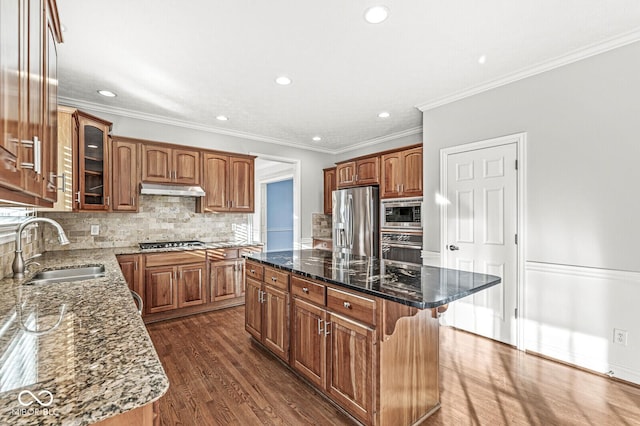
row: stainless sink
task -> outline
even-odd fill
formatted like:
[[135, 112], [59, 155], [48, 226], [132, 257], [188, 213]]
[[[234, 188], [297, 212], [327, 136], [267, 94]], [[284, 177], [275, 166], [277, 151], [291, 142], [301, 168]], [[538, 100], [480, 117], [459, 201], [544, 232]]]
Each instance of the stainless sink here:
[[104, 265], [96, 265], [94, 266], [87, 266], [75, 267], [41, 271], [34, 275], [26, 284], [39, 284], [48, 283], [67, 282], [84, 280], [105, 277], [105, 269]]

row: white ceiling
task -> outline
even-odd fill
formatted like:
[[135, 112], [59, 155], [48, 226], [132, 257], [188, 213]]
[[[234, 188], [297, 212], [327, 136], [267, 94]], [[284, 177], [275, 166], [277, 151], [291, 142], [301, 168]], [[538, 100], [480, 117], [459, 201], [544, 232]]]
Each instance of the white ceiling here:
[[[108, 1], [58, 0], [60, 19], [66, 30], [58, 52], [59, 94], [62, 103], [114, 113], [327, 152], [339, 152], [354, 147], [421, 131], [421, 109], [427, 108], [534, 73], [640, 39], [640, 0], [430, 0], [345, 1], [277, 0], [261, 1], [239, 0], [112, 0]], [[373, 26], [362, 19], [366, 7], [384, 3], [391, 11], [387, 21]], [[290, 86], [277, 86], [273, 80], [284, 73], [294, 81]], [[97, 89], [109, 89], [119, 96], [107, 99], [97, 94]], [[382, 120], [376, 115], [387, 110], [392, 117]], [[219, 114], [230, 116], [225, 123], [214, 119]], [[479, 56], [486, 55], [486, 64], [478, 64]], [[321, 143], [310, 140], [315, 134], [322, 137]]]

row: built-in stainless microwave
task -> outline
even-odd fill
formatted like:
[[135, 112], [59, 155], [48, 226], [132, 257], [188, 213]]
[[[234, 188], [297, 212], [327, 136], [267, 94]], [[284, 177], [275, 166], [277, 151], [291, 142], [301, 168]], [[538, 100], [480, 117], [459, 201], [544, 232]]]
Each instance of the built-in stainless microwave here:
[[381, 229], [409, 229], [422, 230], [421, 213], [422, 198], [412, 198], [410, 199], [403, 199], [383, 200], [381, 203], [381, 218], [382, 220]]

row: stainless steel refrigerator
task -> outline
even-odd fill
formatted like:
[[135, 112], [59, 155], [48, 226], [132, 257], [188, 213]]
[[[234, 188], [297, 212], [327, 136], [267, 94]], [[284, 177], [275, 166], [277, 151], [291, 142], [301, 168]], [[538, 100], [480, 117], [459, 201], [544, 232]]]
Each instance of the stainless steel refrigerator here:
[[367, 186], [336, 190], [332, 194], [333, 224], [333, 251], [337, 253], [379, 257], [379, 191], [377, 187]]

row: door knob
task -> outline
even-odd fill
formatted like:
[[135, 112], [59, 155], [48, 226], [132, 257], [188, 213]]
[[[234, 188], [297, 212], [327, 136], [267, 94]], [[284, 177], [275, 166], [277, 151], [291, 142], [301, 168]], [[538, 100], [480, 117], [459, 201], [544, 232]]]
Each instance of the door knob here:
[[448, 249], [452, 251], [460, 250], [459, 249], [459, 247], [452, 244], [448, 246]]

